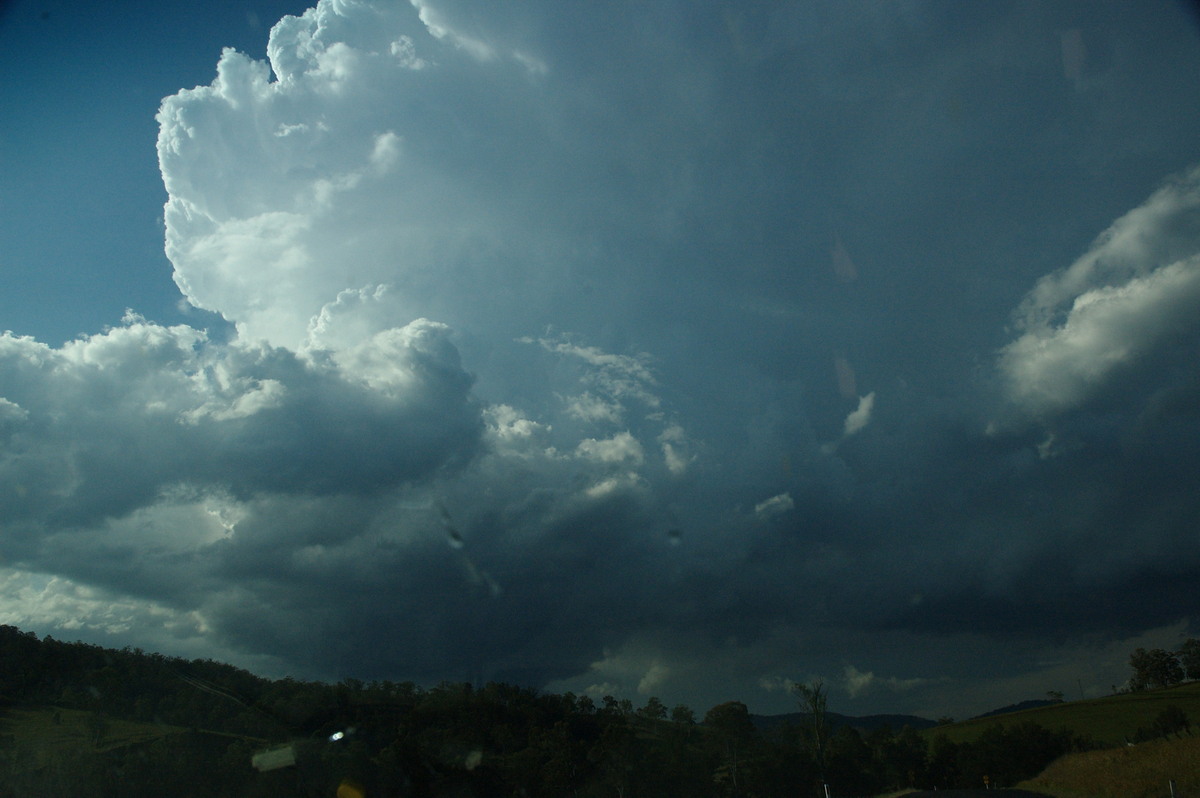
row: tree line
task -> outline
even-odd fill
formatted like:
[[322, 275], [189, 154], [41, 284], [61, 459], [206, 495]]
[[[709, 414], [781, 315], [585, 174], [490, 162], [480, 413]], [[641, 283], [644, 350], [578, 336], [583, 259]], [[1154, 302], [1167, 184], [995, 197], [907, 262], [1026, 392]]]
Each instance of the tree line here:
[[1136, 692], [1148, 689], [1172, 687], [1182, 683], [1186, 680], [1200, 680], [1200, 639], [1189, 638], [1175, 651], [1158, 648], [1148, 650], [1140, 647], [1134, 650], [1130, 657], [1130, 667], [1134, 671], [1126, 686], [1127, 691]]
[[[627, 699], [549, 693], [502, 683], [419, 686], [406, 682], [343, 680], [335, 684], [287, 679], [271, 680], [210, 660], [186, 660], [128, 649], [117, 651], [79, 643], [65, 643], [0, 626], [0, 698], [9, 705], [90, 712], [95, 718], [156, 724], [164, 733], [150, 742], [106, 746], [103, 720], [89, 728], [92, 744], [69, 751], [30, 751], [27, 743], [11, 734], [0, 735], [0, 798], [48, 795], [281, 796], [479, 796], [572, 797], [695, 796], [702, 798], [823, 796], [826, 783], [834, 796], [869, 795], [906, 787], [941, 788], [1011, 784], [1036, 774], [1054, 758], [1088, 744], [1065, 731], [1051, 731], [1030, 723], [993, 727], [972, 743], [954, 743], [941, 736], [930, 740], [910, 728], [861, 731], [848, 724], [833, 728], [824, 717], [824, 690], [818, 682], [800, 693], [803, 721], [762, 729], [741, 701], [713, 706], [701, 719], [686, 705], [669, 708], [655, 696], [637, 708]], [[287, 766], [256, 769], [251, 762], [266, 751]]]

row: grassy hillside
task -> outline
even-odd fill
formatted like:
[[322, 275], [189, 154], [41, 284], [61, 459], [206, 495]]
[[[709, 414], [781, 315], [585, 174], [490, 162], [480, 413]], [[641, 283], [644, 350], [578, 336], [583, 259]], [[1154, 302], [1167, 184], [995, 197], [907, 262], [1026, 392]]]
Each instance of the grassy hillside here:
[[1158, 740], [1132, 746], [1067, 755], [1054, 762], [1040, 775], [1019, 785], [1021, 788], [1062, 798], [1160, 798], [1169, 794], [1168, 780], [1175, 780], [1177, 795], [1186, 796], [1200, 795], [1200, 736], [1174, 740]]
[[[49, 705], [27, 705], [0, 710], [0, 795], [13, 796], [191, 795], [197, 798], [221, 798], [228, 795], [247, 794], [246, 785], [254, 775], [250, 758], [262, 743], [240, 735], [122, 719], [101, 712]], [[294, 784], [275, 785], [275, 792], [255, 792], [260, 795], [295, 795]], [[259, 779], [256, 789], [272, 784]], [[333, 794], [332, 788], [322, 794]]]
[[265, 740], [238, 734], [204, 730], [195, 730], [159, 723], [144, 723], [116, 718], [97, 712], [49, 706], [38, 706], [0, 710], [0, 752], [17, 751], [36, 760], [30, 763], [36, 766], [57, 758], [85, 753], [106, 753], [130, 746], [148, 743], [171, 736], [190, 732], [212, 737], [242, 740], [255, 744], [264, 744]]
[[929, 739], [942, 733], [952, 742], [974, 741], [986, 729], [999, 723], [1006, 725], [1031, 722], [1048, 729], [1067, 729], [1078, 735], [1092, 739], [1099, 745], [1112, 746], [1123, 745], [1127, 738], [1131, 739], [1139, 728], [1149, 727], [1164, 708], [1174, 705], [1180, 707], [1196, 726], [1200, 728], [1200, 682], [1193, 682], [1178, 687], [1111, 696], [1097, 699], [1069, 702], [941, 726], [921, 732]]
[[130, 745], [145, 743], [186, 730], [178, 727], [142, 723], [110, 718], [102, 714], [88, 711], [50, 707], [9, 709], [0, 714], [0, 739], [30, 755], [45, 760], [81, 752], [104, 752]]

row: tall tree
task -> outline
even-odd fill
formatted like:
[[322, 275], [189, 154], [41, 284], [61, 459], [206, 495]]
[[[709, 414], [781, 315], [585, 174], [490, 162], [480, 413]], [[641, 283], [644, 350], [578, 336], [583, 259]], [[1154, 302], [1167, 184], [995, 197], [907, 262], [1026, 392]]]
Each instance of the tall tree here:
[[1130, 655], [1130, 665], [1134, 672], [1129, 682], [1129, 686], [1132, 691], [1138, 691], [1154, 687], [1169, 687], [1182, 683], [1185, 674], [1174, 653], [1161, 649], [1150, 649], [1138, 648]]
[[667, 709], [660, 699], [655, 696], [651, 696], [647, 701], [644, 707], [637, 710], [637, 714], [645, 718], [652, 720], [656, 720], [665, 719], [667, 715]]
[[707, 712], [704, 721], [705, 725], [712, 729], [722, 749], [723, 771], [728, 776], [733, 795], [740, 795], [742, 786], [739, 772], [744, 756], [745, 749], [753, 742], [756, 732], [746, 705], [739, 701], [730, 701], [713, 707]]
[[826, 751], [828, 736], [826, 721], [827, 692], [821, 680], [817, 679], [810, 684], [794, 684], [793, 689], [797, 696], [802, 711], [809, 715], [814, 757], [822, 783], [826, 785]]
[[588, 760], [596, 766], [599, 772], [601, 782], [620, 798], [624, 798], [638, 763], [637, 739], [634, 731], [628, 720], [622, 717], [608, 719], [599, 738], [588, 753]]
[[1200, 679], [1200, 639], [1189, 638], [1182, 645], [1178, 653], [1179, 661], [1187, 679], [1194, 680]]
[[685, 705], [679, 704], [674, 707], [671, 711], [671, 719], [673, 723], [683, 727], [689, 727], [695, 724], [695, 716], [694, 711]]

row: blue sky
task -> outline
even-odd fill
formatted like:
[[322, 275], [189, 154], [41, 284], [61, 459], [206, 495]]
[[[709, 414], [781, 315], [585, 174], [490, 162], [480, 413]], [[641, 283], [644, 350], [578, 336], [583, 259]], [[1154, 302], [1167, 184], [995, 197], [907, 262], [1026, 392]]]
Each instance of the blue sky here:
[[790, 709], [787, 682], [824, 678], [837, 711], [966, 715], [1054, 690], [1098, 696], [1126, 678], [1128, 651], [1196, 635], [1198, 369], [1200, 346], [1200, 34], [1185, 4], [669, 3], [328, 2], [107, 6], [10, 1], [0, 19], [0, 331], [0, 577], [0, 621], [55, 635], [231, 660], [268, 674], [516, 681], [552, 689], [708, 706], [735, 697], [761, 713]]
[[114, 323], [127, 307], [136, 307], [158, 319], [175, 318], [180, 297], [162, 252], [161, 202], [166, 198], [153, 153], [158, 127], [153, 116], [161, 99], [181, 88], [209, 83], [223, 46], [263, 54], [269, 27], [284, 13], [302, 13], [305, 3], [209, 3], [171, 8], [159, 3], [121, 2], [103, 5], [74, 2], [6, 2], [0, 4], [0, 41], [4, 53], [0, 97], [4, 110], [0, 144], [4, 178], [0, 189], [3, 327], [56, 344]]

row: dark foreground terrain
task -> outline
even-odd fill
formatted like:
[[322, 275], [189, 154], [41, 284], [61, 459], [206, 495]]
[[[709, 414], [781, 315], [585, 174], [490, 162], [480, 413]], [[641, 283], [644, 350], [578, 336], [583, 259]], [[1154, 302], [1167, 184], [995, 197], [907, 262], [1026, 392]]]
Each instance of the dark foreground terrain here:
[[903, 798], [945, 798], [949, 797], [960, 798], [1051, 798], [1047, 794], [1040, 792], [1031, 792], [1027, 790], [938, 790], [934, 792], [929, 791], [919, 792], [910, 792]]
[[514, 685], [445, 683], [429, 688], [406, 682], [344, 680], [336, 684], [265, 679], [221, 663], [63, 642], [0, 625], [0, 798], [176, 795], [185, 798], [305, 796], [328, 798], [346, 783], [362, 784], [370, 798], [519, 795], [539, 798], [571, 794], [586, 798], [635, 793], [678, 798], [721, 798], [735, 793], [784, 798], [820, 798], [824, 780], [836, 795], [876, 795], [910, 787], [950, 789], [980, 786], [986, 773], [994, 785], [1014, 785], [1040, 774], [1050, 762], [1089, 745], [1074, 734], [1023, 720], [984, 728], [974, 739], [950, 740], [938, 729], [837, 727], [809, 716], [760, 730], [741, 701], [727, 701], [699, 714], [684, 705], [669, 708], [652, 696], [639, 708], [628, 700], [552, 694]]
[[903, 798], [946, 798], [950, 796], [957, 798], [1052, 798], [1044, 794], [1022, 790], [1005, 789], [1001, 790], [966, 789], [950, 789], [952, 790], [924, 791], [906, 794]]

